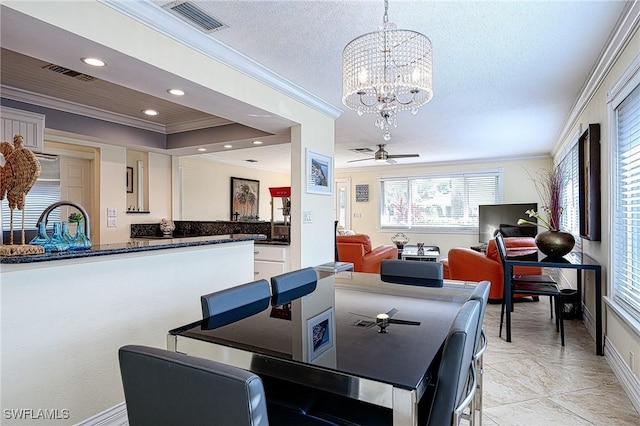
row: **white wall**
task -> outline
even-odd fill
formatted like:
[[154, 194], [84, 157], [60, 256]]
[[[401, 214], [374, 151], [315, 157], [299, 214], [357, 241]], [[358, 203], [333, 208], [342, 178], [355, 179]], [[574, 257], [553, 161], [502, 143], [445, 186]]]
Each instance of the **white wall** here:
[[[379, 178], [387, 176], [402, 176], [409, 175], [449, 173], [502, 168], [504, 172], [503, 185], [503, 203], [515, 203], [536, 202], [541, 203], [534, 184], [529, 175], [535, 176], [535, 171], [552, 166], [551, 157], [544, 157], [494, 162], [446, 164], [433, 165], [403, 166], [398, 165], [377, 167], [361, 171], [357, 168], [350, 172], [337, 171], [336, 177], [349, 177], [351, 181], [351, 228], [358, 233], [369, 234], [374, 247], [385, 244], [392, 244], [391, 238], [397, 231], [380, 231], [379, 226], [379, 209], [380, 205]], [[428, 245], [438, 245], [444, 258], [452, 247], [468, 247], [478, 244], [478, 233], [465, 234], [404, 232], [410, 239], [410, 243], [423, 242]], [[359, 184], [369, 184], [369, 202], [355, 202], [355, 187]]]
[[[178, 159], [179, 166], [182, 170], [182, 209], [181, 220], [209, 221], [214, 220], [233, 220], [230, 216], [230, 177], [235, 177], [256, 180], [260, 181], [259, 212], [260, 220], [271, 221], [271, 198], [268, 187], [275, 187], [290, 186], [291, 179], [289, 173], [276, 173], [253, 168], [234, 166], [213, 161], [200, 156], [185, 156]], [[281, 210], [276, 210], [276, 220], [282, 220]], [[276, 208], [281, 207], [281, 203], [277, 203]]]
[[[575, 135], [581, 134], [589, 124], [599, 123], [601, 136], [600, 154], [601, 158], [601, 211], [602, 241], [593, 241], [583, 240], [583, 251], [603, 265], [603, 295], [612, 295], [612, 289], [608, 267], [611, 263], [610, 251], [611, 247], [611, 218], [615, 207], [611, 204], [612, 194], [610, 185], [611, 179], [612, 144], [611, 133], [612, 128], [615, 124], [610, 121], [607, 102], [607, 94], [621, 78], [630, 65], [640, 54], [640, 35], [637, 31], [627, 46], [622, 52], [588, 103], [567, 132], [567, 136], [559, 143], [561, 147], [569, 146], [575, 142]], [[640, 381], [640, 324], [626, 322], [609, 305], [604, 306], [606, 320], [604, 327], [608, 348], [617, 352], [635, 377]], [[585, 275], [585, 304], [589, 312], [594, 312], [595, 306], [595, 298], [593, 282], [593, 274], [589, 273]], [[635, 365], [631, 365], [629, 353], [634, 353]], [[562, 155], [562, 150], [558, 150], [557, 156]], [[640, 393], [640, 388], [635, 390]], [[640, 400], [635, 402], [640, 405]]]
[[1, 354], [1, 405], [3, 409], [69, 409], [70, 419], [51, 420], [13, 421], [3, 416], [2, 425], [52, 425], [75, 424], [124, 401], [117, 357], [118, 348], [127, 344], [138, 344], [166, 348], [166, 335], [170, 329], [201, 319], [200, 296], [253, 280], [253, 241], [125, 254], [17, 265], [0, 264], [1, 319], [2, 327]]

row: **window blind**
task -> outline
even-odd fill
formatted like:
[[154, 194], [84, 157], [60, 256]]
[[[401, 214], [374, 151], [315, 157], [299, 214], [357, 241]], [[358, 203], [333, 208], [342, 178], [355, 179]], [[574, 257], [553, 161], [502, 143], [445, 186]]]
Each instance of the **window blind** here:
[[[42, 171], [38, 179], [26, 196], [25, 207], [25, 230], [36, 230], [39, 217], [46, 207], [53, 203], [61, 200], [60, 177], [60, 165], [59, 158], [44, 157], [36, 156], [40, 162]], [[1, 212], [2, 231], [9, 231], [10, 227], [10, 212], [6, 198], [2, 201]], [[14, 222], [13, 227], [14, 231], [21, 229], [21, 219], [22, 211], [15, 209], [13, 213], [14, 217]], [[60, 209], [55, 209], [49, 216], [48, 223], [51, 224], [55, 221], [60, 221]]]
[[384, 178], [380, 179], [381, 194], [380, 219], [381, 228], [399, 228], [430, 231], [439, 230], [450, 232], [462, 231], [469, 232], [477, 232], [478, 222], [478, 205], [483, 204], [496, 204], [500, 202], [501, 170], [490, 170], [490, 171], [441, 175]]
[[576, 142], [567, 153], [565, 157], [559, 163], [562, 172], [566, 179], [565, 187], [561, 197], [561, 205], [564, 209], [560, 219], [560, 226], [563, 231], [572, 233], [577, 241], [580, 241], [579, 228], [579, 200], [578, 196], [579, 180], [578, 151], [577, 139]]
[[612, 264], [614, 287], [614, 297], [636, 318], [640, 320], [640, 86], [637, 86], [619, 105], [615, 110], [617, 132], [615, 156], [615, 202], [613, 246], [613, 260]]

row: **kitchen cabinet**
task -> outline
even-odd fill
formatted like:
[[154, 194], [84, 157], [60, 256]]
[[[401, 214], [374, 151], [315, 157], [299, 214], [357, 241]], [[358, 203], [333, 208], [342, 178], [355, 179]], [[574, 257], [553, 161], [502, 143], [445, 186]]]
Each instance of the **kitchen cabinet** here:
[[254, 272], [255, 280], [264, 279], [269, 281], [271, 277], [290, 271], [289, 246], [272, 246], [260, 244], [254, 244]]
[[42, 152], [43, 148], [45, 120], [44, 115], [2, 106], [0, 109], [0, 140], [3, 141], [13, 142], [13, 137], [18, 134], [23, 136], [24, 147], [29, 149], [34, 152]]

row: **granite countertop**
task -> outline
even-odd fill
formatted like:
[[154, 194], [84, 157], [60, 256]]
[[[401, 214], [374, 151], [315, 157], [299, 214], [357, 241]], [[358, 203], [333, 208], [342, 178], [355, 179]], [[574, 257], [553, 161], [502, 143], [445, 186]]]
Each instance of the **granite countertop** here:
[[0, 263], [5, 264], [20, 264], [99, 256], [156, 250], [185, 247], [227, 243], [231, 242], [248, 241], [252, 240], [257, 242], [266, 239], [266, 236], [262, 234], [233, 234], [229, 235], [222, 235], [176, 238], [169, 237], [151, 238], [133, 238], [128, 242], [112, 244], [105, 244], [94, 246], [91, 249], [82, 251], [67, 251], [63, 252], [47, 253], [39, 255], [5, 256], [0, 256]]

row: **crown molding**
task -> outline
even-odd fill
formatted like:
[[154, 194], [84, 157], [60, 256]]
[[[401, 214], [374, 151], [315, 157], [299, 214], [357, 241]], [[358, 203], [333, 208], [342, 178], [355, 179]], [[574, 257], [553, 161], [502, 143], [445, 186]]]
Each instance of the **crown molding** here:
[[0, 97], [48, 108], [102, 120], [164, 134], [166, 133], [166, 129], [164, 125], [153, 123], [145, 120], [137, 119], [131, 117], [84, 105], [24, 90], [2, 85], [0, 85]]
[[48, 96], [7, 86], [0, 85], [0, 96], [4, 98], [39, 106], [44, 107], [123, 125], [164, 134], [170, 134], [221, 126], [229, 124], [233, 124], [233, 122], [219, 117], [213, 117], [193, 120], [167, 126], [128, 116]]
[[201, 32], [178, 18], [173, 16], [158, 6], [147, 0], [137, 1], [97, 0], [101, 3], [115, 10], [184, 45], [251, 77], [273, 89], [278, 91], [334, 119], [336, 119], [344, 112], [303, 88], [279, 75], [252, 59], [207, 34]]
[[563, 141], [573, 134], [571, 130], [576, 124], [579, 117], [583, 112], [593, 97], [596, 92], [603, 83], [605, 78], [640, 26], [640, 2], [635, 0], [628, 3], [612, 32], [610, 37], [603, 50], [598, 61], [593, 68], [572, 109], [555, 141], [552, 151], [553, 157], [562, 147]]

